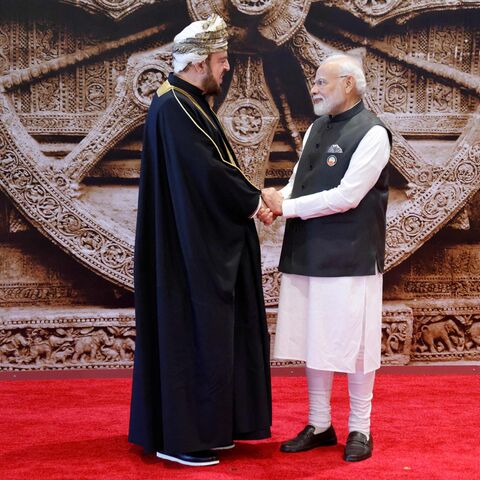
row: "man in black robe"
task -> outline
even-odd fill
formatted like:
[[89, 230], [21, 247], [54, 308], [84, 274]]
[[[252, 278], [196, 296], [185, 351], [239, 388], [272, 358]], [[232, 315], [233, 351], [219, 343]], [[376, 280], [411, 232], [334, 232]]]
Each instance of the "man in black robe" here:
[[269, 360], [269, 342], [262, 291], [259, 244], [253, 217], [257, 215], [265, 224], [273, 221], [273, 214], [261, 204], [260, 192], [242, 173], [221, 124], [207, 102], [206, 95], [218, 94], [224, 73], [228, 70], [226, 25], [220, 17], [214, 15], [205, 21], [194, 22], [175, 37], [173, 49], [174, 71], [154, 96], [145, 125], [139, 196], [135, 252], [135, 297], [137, 334], [131, 407], [129, 440], [144, 447], [145, 452], [156, 452], [158, 457], [188, 465], [211, 465], [219, 462], [214, 450], [233, 446], [234, 439], [261, 439], [270, 437], [271, 403]]

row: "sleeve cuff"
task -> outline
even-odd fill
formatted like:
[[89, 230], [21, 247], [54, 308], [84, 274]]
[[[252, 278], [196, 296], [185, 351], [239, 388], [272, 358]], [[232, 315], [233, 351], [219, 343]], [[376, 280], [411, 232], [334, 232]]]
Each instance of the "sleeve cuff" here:
[[257, 208], [255, 210], [248, 218], [251, 219], [255, 217], [260, 209], [262, 204], [262, 201], [261, 196], [260, 196]]
[[295, 199], [287, 199], [282, 202], [282, 213], [283, 217], [288, 218], [298, 217], [297, 216], [295, 206]]
[[288, 199], [290, 197], [291, 193], [291, 189], [289, 184], [286, 185], [286, 186], [279, 190], [278, 191], [282, 196], [284, 199]]

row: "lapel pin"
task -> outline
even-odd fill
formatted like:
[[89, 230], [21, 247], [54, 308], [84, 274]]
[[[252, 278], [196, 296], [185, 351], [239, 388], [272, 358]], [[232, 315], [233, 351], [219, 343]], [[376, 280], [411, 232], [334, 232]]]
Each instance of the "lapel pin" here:
[[327, 158], [326, 162], [329, 167], [333, 167], [337, 162], [337, 159], [335, 155], [329, 155]]

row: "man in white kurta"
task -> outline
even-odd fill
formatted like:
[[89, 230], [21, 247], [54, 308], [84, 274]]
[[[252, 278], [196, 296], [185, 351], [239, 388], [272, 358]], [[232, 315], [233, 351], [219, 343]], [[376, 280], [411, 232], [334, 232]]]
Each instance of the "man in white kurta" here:
[[[301, 274], [283, 273], [281, 285], [274, 354], [276, 358], [306, 361], [309, 396], [309, 423], [293, 440], [282, 443], [281, 450], [285, 452], [298, 452], [321, 446], [334, 445], [337, 441], [330, 414], [330, 399], [333, 371], [348, 373], [350, 399], [349, 436], [343, 458], [348, 461], [359, 461], [371, 456], [373, 444], [370, 428], [370, 413], [375, 370], [380, 367], [381, 351], [382, 279], [376, 260], [372, 260], [372, 274], [349, 276], [316, 276]], [[278, 192], [273, 189], [265, 189], [262, 196], [276, 215], [282, 215], [287, 219], [298, 218], [305, 220], [340, 214], [355, 209], [377, 183], [388, 162], [390, 151], [389, 134], [384, 126], [377, 124], [368, 129], [353, 153], [345, 173], [338, 186], [311, 194], [291, 198], [300, 161], [296, 166], [287, 186]], [[315, 112], [319, 115], [329, 115], [333, 122], [338, 115], [348, 116], [358, 109], [366, 86], [363, 71], [354, 59], [343, 55], [328, 58], [319, 66], [312, 92]], [[334, 166], [337, 159], [335, 153], [342, 150], [342, 146], [336, 144], [329, 147], [328, 165]], [[307, 131], [303, 143], [305, 150], [313, 124]]]

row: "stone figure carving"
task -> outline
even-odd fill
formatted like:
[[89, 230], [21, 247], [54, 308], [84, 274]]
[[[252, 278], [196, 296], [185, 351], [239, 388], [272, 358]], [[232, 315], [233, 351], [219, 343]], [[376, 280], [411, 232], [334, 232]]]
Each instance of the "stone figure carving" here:
[[389, 324], [383, 325], [382, 332], [382, 354], [388, 356], [400, 353], [404, 353], [403, 352], [404, 345], [407, 338], [407, 323], [402, 323], [393, 322]]
[[68, 358], [71, 357], [74, 351], [74, 347], [68, 346], [66, 348], [59, 350], [56, 351], [52, 353], [50, 359], [53, 364], [60, 363], [65, 364]]
[[33, 343], [30, 347], [30, 354], [28, 358], [30, 362], [33, 361], [39, 366], [42, 362], [43, 359], [46, 363], [51, 359], [52, 349], [48, 342], [42, 338], [36, 337], [33, 339]]
[[480, 350], [480, 322], [474, 322], [470, 327], [468, 331], [470, 338], [470, 340], [465, 344], [468, 349], [472, 348], [476, 348], [476, 350]]
[[0, 333], [0, 363], [8, 362], [15, 358], [15, 353], [19, 351], [22, 347], [26, 347], [29, 343], [21, 333], [13, 333], [12, 331], [8, 331], [2, 330]]
[[464, 339], [464, 334], [459, 329], [454, 320], [450, 319], [421, 326], [421, 337], [431, 353], [437, 352], [439, 348], [445, 348], [450, 352], [456, 350], [454, 343], [460, 348], [461, 339]]
[[133, 359], [133, 354], [135, 350], [135, 343], [133, 339], [128, 337], [124, 338], [115, 338], [112, 343], [111, 348], [119, 356], [122, 361], [131, 360]]
[[[108, 335], [103, 329], [100, 329], [89, 334], [87, 334], [78, 338], [75, 343], [74, 352], [72, 359], [73, 362], [81, 361], [82, 362], [95, 361], [97, 358], [97, 354], [102, 347], [112, 345]], [[93, 329], [89, 329], [84, 333], [88, 333]]]
[[115, 361], [119, 359], [120, 358], [120, 354], [116, 349], [110, 348], [105, 345], [100, 346], [100, 350], [106, 361]]
[[[67, 334], [65, 336], [61, 336], [53, 334], [48, 337], [48, 342], [52, 348], [60, 348], [64, 345], [73, 342], [73, 338], [71, 335]], [[64, 333], [64, 331], [59, 331], [59, 333]], [[72, 330], [70, 328], [70, 334]]]

